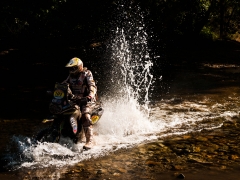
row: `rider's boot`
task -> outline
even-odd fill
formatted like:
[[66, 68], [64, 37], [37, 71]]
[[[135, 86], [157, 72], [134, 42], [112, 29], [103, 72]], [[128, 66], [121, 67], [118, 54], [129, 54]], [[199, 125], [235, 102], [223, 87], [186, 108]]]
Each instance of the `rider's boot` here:
[[93, 128], [91, 124], [89, 127], [84, 127], [84, 131], [86, 139], [86, 143], [83, 147], [83, 149], [87, 150], [92, 148], [93, 144]]

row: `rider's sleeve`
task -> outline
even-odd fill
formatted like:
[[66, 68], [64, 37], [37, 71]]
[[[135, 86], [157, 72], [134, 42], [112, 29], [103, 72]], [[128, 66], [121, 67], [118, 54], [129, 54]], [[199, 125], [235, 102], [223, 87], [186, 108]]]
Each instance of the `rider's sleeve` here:
[[[69, 88], [71, 87], [68, 87], [68, 93], [71, 97], [73, 95], [72, 92], [73, 91]], [[70, 75], [66, 78], [68, 79], [66, 79], [61, 83], [69, 83], [69, 81]]]
[[87, 81], [89, 88], [90, 92], [89, 93], [89, 97], [90, 95], [93, 99], [95, 97], [97, 90], [97, 88], [95, 82], [93, 78], [93, 76], [91, 72], [91, 71], [88, 70], [87, 73], [87, 74], [86, 78], [87, 76]]
[[66, 79], [61, 83], [68, 83], [70, 76], [70, 75], [66, 78], [68, 79]]

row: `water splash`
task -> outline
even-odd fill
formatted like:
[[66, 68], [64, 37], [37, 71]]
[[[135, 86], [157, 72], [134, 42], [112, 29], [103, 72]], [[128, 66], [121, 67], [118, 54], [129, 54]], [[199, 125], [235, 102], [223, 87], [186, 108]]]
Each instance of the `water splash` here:
[[108, 48], [111, 53], [110, 57], [111, 69], [111, 90], [114, 94], [113, 99], [117, 97], [120, 102], [130, 104], [138, 108], [142, 108], [141, 111], [144, 109], [147, 116], [149, 115], [149, 92], [154, 80], [152, 73], [151, 74], [153, 63], [149, 55], [148, 40], [148, 36], [144, 20], [143, 14], [138, 6], [133, 7], [129, 6], [127, 9], [124, 5], [119, 7], [125, 7], [119, 9], [121, 15], [117, 17], [115, 30], [112, 36], [111, 41]]

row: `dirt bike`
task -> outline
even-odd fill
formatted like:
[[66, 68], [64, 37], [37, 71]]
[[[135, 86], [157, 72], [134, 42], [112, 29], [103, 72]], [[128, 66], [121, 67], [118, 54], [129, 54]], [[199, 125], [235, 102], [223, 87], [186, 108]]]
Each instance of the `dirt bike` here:
[[54, 91], [48, 91], [48, 94], [52, 94], [52, 98], [50, 104], [49, 103], [50, 118], [45, 119], [41, 122], [46, 123], [50, 123], [49, 127], [43, 129], [36, 135], [35, 140], [38, 142], [45, 142], [58, 143], [61, 137], [69, 137], [75, 143], [77, 143], [78, 139], [75, 134], [79, 134], [82, 130], [82, 115], [80, 109], [81, 106], [90, 103], [93, 108], [92, 112], [90, 112], [92, 124], [96, 124], [102, 116], [103, 112], [102, 103], [98, 101], [94, 103], [88, 102], [88, 99], [86, 97], [80, 98], [75, 98], [70, 89], [68, 83], [56, 83]]

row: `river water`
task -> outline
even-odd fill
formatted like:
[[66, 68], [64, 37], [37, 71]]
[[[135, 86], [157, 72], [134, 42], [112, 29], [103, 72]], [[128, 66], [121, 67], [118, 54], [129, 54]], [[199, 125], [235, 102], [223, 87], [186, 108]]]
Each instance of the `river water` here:
[[[152, 101], [149, 105], [149, 112], [144, 109], [139, 109], [139, 104], [131, 99], [127, 102], [120, 99], [116, 102], [103, 99], [105, 112], [100, 121], [94, 126], [94, 142], [95, 146], [90, 151], [82, 151], [83, 142], [75, 145], [68, 139], [62, 140], [60, 144], [45, 143], [34, 146], [31, 145], [32, 135], [43, 126], [40, 119], [1, 119], [1, 132], [2, 156], [2, 164], [5, 168], [2, 169], [1, 178], [10, 179], [25, 179], [32, 179], [36, 178], [41, 179], [57, 179], [66, 177], [66, 173], [69, 173], [69, 168], [76, 166], [82, 168], [85, 164], [86, 171], [91, 171], [91, 167], [99, 163], [100, 170], [104, 163], [115, 167], [119, 166], [109, 159], [104, 161], [101, 159], [110, 155], [114, 158], [120, 156], [122, 162], [130, 163], [128, 167], [119, 174], [125, 174], [134, 161], [135, 157], [130, 155], [139, 145], [146, 144], [150, 142], [157, 142], [160, 140], [173, 135], [186, 134], [190, 132], [200, 132], [203, 130], [211, 130], [222, 126], [224, 122], [229, 121], [235, 118], [239, 118], [240, 106], [239, 96], [240, 90], [238, 86], [240, 69], [237, 65], [215, 64], [204, 64], [198, 66], [199, 72], [187, 68], [187, 66], [180, 69], [181, 73], [174, 79], [175, 83], [170, 84], [173, 90], [157, 101]], [[133, 174], [127, 177], [131, 179], [136, 175]], [[126, 155], [121, 155], [122, 150]], [[75, 168], [75, 174], [79, 172]], [[96, 169], [92, 169], [96, 175]], [[85, 175], [79, 176], [84, 179]], [[141, 173], [136, 171], [136, 174]], [[177, 93], [174, 89], [178, 90]]]
[[[239, 117], [240, 109], [240, 90], [239, 83], [240, 65], [235, 62], [237, 56], [230, 56], [230, 60], [223, 63], [227, 58], [219, 60], [222, 54], [214, 55], [214, 52], [194, 52], [200, 56], [191, 56], [192, 51], [187, 55], [180, 54], [172, 55], [173, 59], [181, 59], [181, 64], [174, 62], [163, 71], [159, 72], [152, 70], [161, 59], [159, 55], [150, 56], [147, 43], [148, 37], [141, 12], [137, 21], [127, 18], [127, 22], [122, 26], [115, 29], [112, 39], [107, 48], [110, 56], [107, 72], [109, 78], [98, 88], [102, 93], [101, 99], [104, 104], [104, 113], [101, 119], [94, 127], [94, 146], [91, 150], [83, 151], [82, 147], [84, 143], [74, 144], [68, 139], [61, 139], [60, 144], [50, 143], [44, 143], [32, 146], [32, 136], [45, 125], [41, 124], [41, 117], [22, 118], [12, 119], [5, 117], [1, 119], [1, 162], [2, 166], [1, 179], [58, 179], [62, 178], [77, 179], [83, 179], [90, 176], [89, 171], [94, 174], [103, 174], [107, 176], [98, 179], [109, 178], [108, 172], [117, 179], [122, 179], [124, 174], [128, 173], [127, 179], [133, 179], [139, 172], [132, 169], [130, 165], [137, 161], [130, 152], [142, 145], [176, 135], [181, 135], [216, 129], [222, 126], [225, 122]], [[125, 169], [121, 169], [119, 164], [118, 171], [110, 173], [111, 170], [103, 170], [102, 165], [118, 168], [118, 164], [111, 160], [111, 156], [115, 158], [121, 157], [126, 164]], [[34, 87], [27, 89], [18, 86], [19, 90], [31, 92], [45, 90], [40, 87]], [[79, 167], [73, 171], [73, 176], [65, 178], [71, 167]], [[237, 49], [227, 50], [224, 55], [239, 52], [239, 45]], [[212, 56], [207, 59], [201, 59], [211, 54]], [[125, 24], [131, 24], [131, 28], [125, 27]], [[141, 179], [149, 179], [150, 175]], [[36, 114], [42, 114], [40, 109]], [[190, 59], [182, 60], [185, 56]], [[39, 102], [46, 103], [46, 101], [39, 100]], [[96, 165], [99, 169], [92, 169]], [[7, 91], [2, 87], [2, 92]], [[31, 100], [21, 102], [33, 102]], [[23, 104], [28, 108], [29, 104]]]

